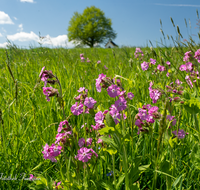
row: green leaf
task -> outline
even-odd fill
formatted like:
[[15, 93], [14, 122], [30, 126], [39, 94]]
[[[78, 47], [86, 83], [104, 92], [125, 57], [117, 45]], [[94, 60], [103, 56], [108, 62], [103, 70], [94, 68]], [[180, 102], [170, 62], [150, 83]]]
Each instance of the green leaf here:
[[117, 153], [117, 150], [116, 149], [111, 147], [106, 147], [108, 148], [103, 148], [103, 151], [107, 151], [110, 155], [113, 155]]
[[98, 131], [100, 135], [110, 134], [112, 132], [116, 130], [112, 127], [107, 127], [107, 126], [103, 128]]
[[113, 118], [112, 117], [109, 112], [106, 114], [105, 120], [106, 118], [106, 122], [109, 127], [115, 127], [115, 123]]
[[102, 141], [108, 144], [110, 144], [116, 148], [118, 147], [116, 143], [115, 143], [113, 139], [105, 136], [101, 136], [100, 139], [104, 140]]
[[125, 174], [123, 174], [119, 177], [118, 182], [116, 186], [116, 188], [117, 190], [120, 189], [121, 186], [124, 180], [125, 176]]
[[191, 114], [196, 114], [200, 112], [200, 99], [198, 98], [191, 97], [193, 98], [190, 99], [185, 101], [184, 106], [184, 107], [188, 113], [189, 112]]

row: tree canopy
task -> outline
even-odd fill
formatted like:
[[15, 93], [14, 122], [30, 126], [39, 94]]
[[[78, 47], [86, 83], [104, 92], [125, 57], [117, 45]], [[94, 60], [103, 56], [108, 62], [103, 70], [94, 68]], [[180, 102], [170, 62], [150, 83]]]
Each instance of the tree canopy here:
[[93, 47], [95, 43], [96, 44], [100, 44], [104, 42], [108, 39], [115, 39], [117, 35], [113, 30], [111, 26], [112, 24], [111, 19], [105, 17], [104, 12], [94, 6], [90, 6], [92, 7], [88, 7], [84, 10], [83, 14], [79, 14], [78, 12], [75, 12], [69, 23], [68, 31], [68, 35], [69, 41], [73, 41], [75, 44], [79, 44], [88, 45], [89, 47]]

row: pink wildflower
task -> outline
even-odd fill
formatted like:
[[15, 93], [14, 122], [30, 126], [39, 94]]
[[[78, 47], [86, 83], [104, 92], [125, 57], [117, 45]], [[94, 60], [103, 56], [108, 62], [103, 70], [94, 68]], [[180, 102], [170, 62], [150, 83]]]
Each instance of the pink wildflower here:
[[151, 58], [150, 59], [150, 63], [154, 65], [156, 64], [156, 60]]
[[177, 136], [177, 131], [176, 130], [171, 132], [173, 133], [173, 134], [180, 139], [183, 139], [185, 136], [185, 132], [182, 128], [182, 130], [179, 129], [178, 134]]
[[92, 97], [88, 97], [90, 98], [86, 97], [84, 103], [84, 105], [88, 107], [89, 108], [93, 108], [93, 107], [96, 102]]
[[96, 113], [95, 116], [95, 122], [101, 124], [103, 124], [104, 119], [104, 115], [103, 115], [102, 111], [100, 111]]
[[113, 85], [112, 83], [112, 85], [108, 87], [107, 91], [109, 96], [114, 98], [118, 96], [119, 96], [120, 92], [120, 88], [116, 85]]
[[[89, 158], [90, 160], [94, 152], [92, 151], [90, 151], [92, 150], [84, 147], [83, 147], [79, 149], [78, 152], [77, 156], [76, 157], [79, 161], [86, 162], [88, 162]], [[99, 156], [97, 154], [94, 155]]]
[[116, 102], [115, 100], [115, 105], [118, 111], [121, 111], [126, 109], [127, 105], [126, 104], [127, 102], [124, 97], [120, 97]]
[[36, 176], [35, 178], [33, 174], [28, 174], [30, 175], [29, 179], [32, 180], [36, 179]]
[[100, 74], [98, 78], [97, 80], [96, 78], [96, 86], [97, 92], [101, 92], [101, 85], [100, 85], [102, 81], [106, 76], [107, 75], [101, 74]]
[[141, 65], [142, 70], [144, 71], [148, 69], [149, 67], [149, 63], [147, 62], [143, 62]]
[[71, 111], [74, 115], [81, 115], [79, 114], [83, 113], [83, 104], [79, 103], [81, 104], [78, 105], [77, 101], [73, 106], [72, 104]]
[[165, 67], [160, 65], [160, 63], [157, 67], [158, 70], [162, 72], [163, 71], [165, 71]]
[[132, 100], [134, 96], [135, 95], [131, 92], [130, 91], [127, 95], [128, 98]]

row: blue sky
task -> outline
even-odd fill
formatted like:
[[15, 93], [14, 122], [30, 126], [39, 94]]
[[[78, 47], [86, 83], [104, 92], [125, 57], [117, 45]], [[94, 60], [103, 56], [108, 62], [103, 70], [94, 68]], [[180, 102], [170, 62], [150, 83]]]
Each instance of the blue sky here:
[[[54, 47], [64, 47], [73, 48], [73, 42], [68, 42], [67, 33], [68, 24], [75, 11], [82, 13], [86, 7], [95, 6], [103, 11], [104, 11], [106, 17], [111, 18], [113, 28], [117, 34], [117, 38], [113, 41], [120, 46], [146, 46], [148, 40], [152, 41], [155, 46], [157, 41], [159, 43], [162, 36], [161, 31], [160, 20], [162, 20], [162, 24], [165, 35], [176, 37], [176, 32], [171, 22], [170, 17], [173, 18], [175, 25], [178, 25], [182, 34], [184, 39], [188, 40], [188, 36], [192, 34], [194, 41], [199, 42], [197, 35], [199, 30], [196, 25], [197, 19], [196, 10], [198, 10], [200, 15], [200, 3], [196, 0], [191, 1], [179, 0], [156, 0], [142, 0], [138, 1], [134, 0], [103, 0], [99, 1], [95, 0], [0, 0], [0, 47], [5, 47], [8, 39], [19, 47], [25, 48], [39, 46], [39, 33], [45, 38], [43, 41], [43, 46]], [[167, 40], [167, 45], [171, 44], [173, 45], [172, 41]], [[187, 20], [188, 28], [186, 28], [184, 18]], [[191, 30], [189, 26], [189, 18], [191, 22]]]

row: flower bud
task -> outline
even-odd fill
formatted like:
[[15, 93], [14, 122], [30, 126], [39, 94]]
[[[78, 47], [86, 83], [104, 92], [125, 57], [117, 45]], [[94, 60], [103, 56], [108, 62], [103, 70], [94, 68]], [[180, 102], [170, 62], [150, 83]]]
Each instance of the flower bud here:
[[181, 100], [180, 97], [176, 97], [172, 99], [176, 102], [179, 102]]
[[183, 93], [183, 91], [178, 91], [177, 93], [180, 95], [184, 94]]

